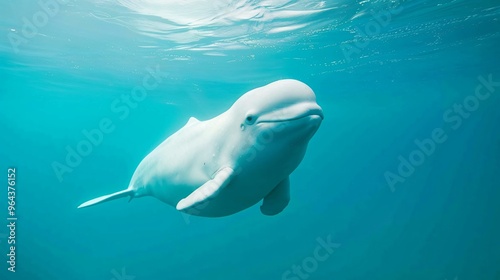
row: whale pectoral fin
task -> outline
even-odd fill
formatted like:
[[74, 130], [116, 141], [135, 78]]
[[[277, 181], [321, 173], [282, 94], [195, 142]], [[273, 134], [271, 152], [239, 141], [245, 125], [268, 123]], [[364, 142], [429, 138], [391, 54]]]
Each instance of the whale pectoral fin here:
[[288, 204], [290, 199], [289, 184], [289, 177], [288, 177], [282, 181], [263, 199], [263, 203], [260, 208], [261, 212], [265, 215], [275, 215], [281, 212]]
[[224, 167], [218, 171], [214, 178], [208, 181], [198, 188], [185, 198], [180, 200], [176, 205], [176, 209], [180, 211], [188, 211], [191, 209], [195, 208], [199, 205], [208, 201], [216, 197], [220, 190], [228, 185], [234, 172], [232, 168], [228, 167]]

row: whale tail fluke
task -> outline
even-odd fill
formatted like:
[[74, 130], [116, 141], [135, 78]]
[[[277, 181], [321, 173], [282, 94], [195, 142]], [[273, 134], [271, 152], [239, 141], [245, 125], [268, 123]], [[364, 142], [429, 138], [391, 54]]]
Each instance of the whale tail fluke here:
[[129, 196], [130, 198], [129, 202], [134, 196], [134, 192], [136, 192], [132, 189], [127, 189], [118, 192], [103, 196], [90, 200], [78, 206], [78, 208], [82, 208], [99, 204], [105, 202]]

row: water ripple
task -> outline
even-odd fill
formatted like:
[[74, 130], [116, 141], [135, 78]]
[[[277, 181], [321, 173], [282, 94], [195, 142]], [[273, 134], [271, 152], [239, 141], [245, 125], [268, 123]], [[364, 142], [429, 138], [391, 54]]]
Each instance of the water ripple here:
[[[118, 0], [119, 4], [131, 13], [118, 16], [112, 16], [102, 11], [93, 13], [93, 16], [106, 21], [122, 25], [139, 33], [159, 39], [173, 42], [176, 45], [172, 49], [209, 50], [218, 51], [250, 48], [252, 39], [263, 34], [290, 33], [306, 28], [315, 22], [311, 19], [316, 15], [335, 8], [327, 6], [326, 1], [300, 1], [278, 0], [259, 1], [251, 0], [216, 0], [212, 1], [204, 0], [187, 0], [183, 1], [161, 0]], [[116, 7], [109, 7], [110, 11], [116, 11]]]

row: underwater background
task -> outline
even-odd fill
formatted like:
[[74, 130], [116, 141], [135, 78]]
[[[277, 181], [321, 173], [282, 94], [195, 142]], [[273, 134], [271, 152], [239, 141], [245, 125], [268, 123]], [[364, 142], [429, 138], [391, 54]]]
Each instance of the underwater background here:
[[[0, 174], [4, 177], [0, 194], [0, 279], [18, 280], [94, 279], [135, 280], [178, 279], [455, 279], [500, 279], [500, 2], [463, 0], [410, 1], [368, 0], [309, 1], [151, 0], [15, 0], [4, 0], [0, 6]], [[279, 216], [263, 216], [257, 206], [225, 218], [203, 218], [185, 215], [153, 198], [114, 201], [90, 208], [76, 209], [84, 201], [125, 188], [140, 160], [193, 116], [203, 121], [222, 113], [244, 92], [285, 77], [305, 81], [314, 91], [326, 117], [310, 143], [304, 160], [291, 175], [291, 203]], [[8, 168], [15, 168], [15, 231], [9, 229]], [[9, 271], [10, 239], [15, 233], [15, 272]], [[101, 138], [90, 143], [88, 135], [104, 125], [106, 129]], [[145, 89], [144, 77], [152, 77], [157, 82]], [[84, 152], [78, 156], [67, 156], [79, 149]]]

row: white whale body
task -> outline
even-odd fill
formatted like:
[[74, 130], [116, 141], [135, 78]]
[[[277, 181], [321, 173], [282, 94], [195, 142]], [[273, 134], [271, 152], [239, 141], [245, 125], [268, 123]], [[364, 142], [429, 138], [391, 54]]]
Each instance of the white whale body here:
[[175, 207], [179, 211], [198, 216], [217, 217], [230, 215], [250, 207], [262, 200], [261, 212], [266, 215], [277, 215], [288, 205], [290, 198], [289, 191], [290, 183], [289, 176], [296, 168], [304, 157], [308, 143], [319, 127], [323, 119], [323, 111], [316, 101], [316, 96], [310, 87], [297, 80], [287, 79], [277, 81], [250, 91], [241, 96], [228, 110], [213, 118], [205, 121], [190, 118], [186, 125], [166, 139], [140, 162], [131, 179], [127, 189], [87, 201], [77, 208], [81, 208], [124, 197], [136, 198], [146, 196], [153, 196], [165, 203]]

